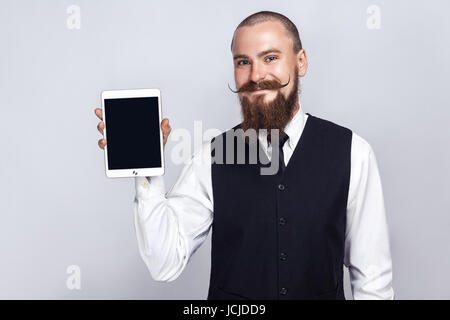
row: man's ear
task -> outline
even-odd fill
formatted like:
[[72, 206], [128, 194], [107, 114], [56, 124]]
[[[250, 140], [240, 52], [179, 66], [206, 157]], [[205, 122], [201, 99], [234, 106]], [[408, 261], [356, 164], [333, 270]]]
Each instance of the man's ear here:
[[305, 76], [305, 73], [306, 75], [308, 65], [306, 53], [304, 49], [301, 49], [297, 54], [296, 58], [297, 62], [298, 70], [298, 76], [301, 77]]

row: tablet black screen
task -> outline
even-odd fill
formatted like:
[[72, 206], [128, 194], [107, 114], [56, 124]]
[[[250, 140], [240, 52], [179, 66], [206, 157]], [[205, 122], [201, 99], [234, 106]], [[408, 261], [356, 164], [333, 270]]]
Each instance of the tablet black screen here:
[[108, 166], [110, 170], [119, 169], [146, 168], [152, 168], [161, 167], [160, 138], [160, 129], [158, 103], [158, 97], [144, 97], [140, 98], [125, 98], [105, 99], [104, 103], [106, 127], [107, 153]]

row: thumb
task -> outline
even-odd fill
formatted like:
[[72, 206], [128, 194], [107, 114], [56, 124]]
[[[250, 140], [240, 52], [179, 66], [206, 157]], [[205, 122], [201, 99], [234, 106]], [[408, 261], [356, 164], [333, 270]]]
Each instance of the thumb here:
[[168, 118], [164, 118], [161, 123], [161, 127], [163, 134], [163, 143], [165, 147], [165, 145], [168, 137], [171, 131], [171, 127], [169, 123], [169, 119]]

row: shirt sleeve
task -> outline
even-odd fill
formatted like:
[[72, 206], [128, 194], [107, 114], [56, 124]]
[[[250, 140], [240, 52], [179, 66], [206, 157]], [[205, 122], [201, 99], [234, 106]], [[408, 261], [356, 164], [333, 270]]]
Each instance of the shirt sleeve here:
[[140, 255], [147, 266], [153, 279], [157, 281], [173, 281], [181, 274], [191, 257], [204, 241], [209, 233], [213, 218], [213, 202], [212, 195], [210, 142], [205, 142], [197, 153], [193, 155], [185, 165], [176, 182], [169, 192], [165, 193], [164, 176], [148, 177], [135, 177], [136, 195], [134, 199], [134, 207], [135, 227]]
[[351, 285], [354, 299], [394, 299], [394, 292], [392, 286], [392, 266], [389, 241], [389, 237], [381, 181], [374, 152], [368, 142], [353, 132], [351, 156], [351, 172], [347, 213], [347, 219], [345, 243], [345, 252], [344, 263], [349, 269]]

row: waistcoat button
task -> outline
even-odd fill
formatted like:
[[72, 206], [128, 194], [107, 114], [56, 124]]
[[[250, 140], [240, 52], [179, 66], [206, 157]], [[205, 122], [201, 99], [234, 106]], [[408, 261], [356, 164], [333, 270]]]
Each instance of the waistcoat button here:
[[281, 225], [285, 225], [286, 223], [286, 219], [282, 217], [279, 219], [279, 224]]
[[285, 190], [285, 186], [283, 184], [279, 184], [278, 187], [278, 189], [282, 191]]
[[287, 288], [284, 287], [280, 289], [280, 294], [282, 295], [286, 295], [287, 293]]
[[287, 260], [287, 254], [283, 252], [280, 254], [280, 260], [285, 261]]

